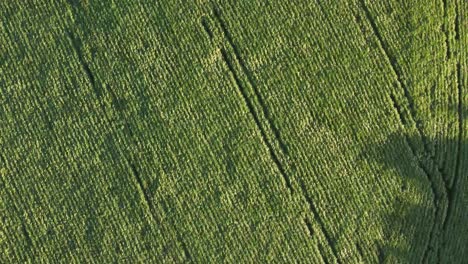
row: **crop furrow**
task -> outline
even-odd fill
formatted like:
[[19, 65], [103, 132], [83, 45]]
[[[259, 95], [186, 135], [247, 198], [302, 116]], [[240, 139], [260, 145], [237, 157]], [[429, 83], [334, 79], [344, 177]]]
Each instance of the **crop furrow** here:
[[[433, 184], [434, 195], [438, 197], [443, 195], [445, 194], [438, 192], [435, 187], [437, 185], [434, 181], [433, 177], [437, 177], [431, 173], [429, 173], [429, 171], [423, 164], [420, 158], [418, 158], [416, 147], [413, 145], [409, 138], [407, 134], [405, 132], [405, 140], [411, 150], [412, 154], [418, 162], [420, 168], [424, 170], [426, 173], [428, 177], [427, 177], [431, 182], [432, 186]], [[402, 124], [404, 127], [407, 123], [407, 122], [401, 107], [398, 103], [394, 95], [390, 93], [390, 98]], [[437, 170], [437, 172], [441, 175], [440, 179], [444, 180], [445, 176], [445, 175], [437, 165], [433, 157], [424, 152], [423, 155], [429, 159], [429, 160], [432, 164]]]
[[178, 233], [177, 233], [178, 234], [177, 236], [182, 248], [184, 255], [185, 259], [189, 261], [190, 262], [192, 261], [192, 257], [190, 253], [189, 252], [188, 248], [186, 244], [182, 239]]
[[234, 56], [239, 64], [251, 87], [254, 93], [256, 99], [259, 103], [268, 125], [273, 133], [281, 151], [285, 154], [288, 155], [288, 150], [286, 145], [281, 138], [280, 132], [279, 131], [274, 124], [273, 120], [270, 116], [268, 109], [262, 97], [254, 80], [253, 76], [247, 67], [245, 62], [241, 56], [238, 48], [235, 44], [233, 40], [232, 36], [228, 30], [226, 25], [224, 21], [221, 16], [221, 12], [219, 8], [214, 4], [213, 9], [214, 15], [220, 26], [223, 33], [234, 52]]
[[310, 236], [312, 237], [314, 232], [313, 231], [312, 225], [308, 218], [306, 216], [304, 219], [304, 223]]
[[390, 93], [390, 98], [393, 103], [393, 106], [398, 114], [399, 119], [403, 126], [406, 126], [408, 124], [403, 114], [403, 112], [397, 101], [396, 97], [392, 94], [394, 93]]
[[314, 204], [311, 198], [307, 195], [307, 191], [304, 182], [301, 180], [299, 180], [299, 184], [301, 189], [302, 194], [305, 199], [307, 204], [308, 204], [310, 212], [312, 213], [313, 217], [317, 222], [327, 242], [327, 243], [331, 250], [338, 263], [340, 263], [340, 262], [335, 244], [326, 228], [324, 222], [320, 216], [317, 209]]
[[450, 59], [451, 57], [450, 40], [449, 36], [448, 13], [448, 7], [447, 0], [442, 0], [443, 10], [444, 15], [443, 19], [444, 19], [443, 25], [443, 29], [445, 37], [446, 56], [447, 59]]
[[[463, 126], [464, 126], [463, 122], [464, 118], [463, 113], [463, 93], [462, 89], [463, 85], [462, 84], [461, 67], [460, 62], [458, 62], [456, 68], [457, 73], [458, 107], [458, 148], [456, 160], [457, 160], [457, 167], [455, 172], [457, 176], [459, 176], [460, 172], [460, 171], [462, 148], [463, 130], [464, 132]], [[455, 188], [457, 186], [459, 177], [457, 177], [456, 177], [451, 185], [451, 188]]]
[[[407, 124], [407, 122], [403, 111], [401, 107], [398, 103], [397, 99], [395, 97], [391, 92], [389, 96], [393, 104], [393, 106], [397, 113], [400, 121], [404, 128]], [[412, 156], [419, 162], [417, 155], [416, 147], [413, 144], [409, 137], [406, 133], [404, 133], [405, 137], [405, 141], [410, 149], [411, 151]]]
[[[462, 174], [460, 167], [461, 167], [463, 148], [462, 139], [463, 141], [463, 118], [464, 120], [463, 111], [463, 101], [462, 84], [461, 67], [460, 63], [457, 63], [457, 74], [458, 106], [458, 125], [457, 146], [456, 163], [453, 180], [449, 187], [448, 198], [449, 202], [447, 210], [447, 219], [452, 214], [454, 202], [455, 202], [455, 198], [456, 190], [459, 184], [460, 174]], [[448, 219], [447, 220], [444, 225], [444, 231], [447, 227]]]
[[364, 254], [363, 250], [361, 246], [357, 241], [355, 244], [355, 245], [358, 253], [362, 260], [363, 258], [364, 260]]
[[427, 262], [429, 255], [430, 250], [432, 249], [430, 245], [432, 243], [430, 243], [433, 237], [434, 232], [431, 232], [428, 240], [425, 246], [424, 252], [421, 259], [420, 264], [427, 263]]
[[214, 36], [212, 31], [209, 26], [208, 20], [207, 18], [203, 16], [201, 19], [201, 24], [203, 28], [209, 37], [211, 41], [212, 38], [213, 39]]
[[460, 35], [460, 18], [458, 13], [459, 11], [458, 9], [460, 8], [458, 4], [458, 1], [455, 1], [455, 8], [456, 10], [454, 20], [455, 25], [454, 26], [454, 39], [457, 41], [459, 41]]
[[463, 96], [462, 85], [461, 66], [459, 61], [456, 66], [457, 78], [458, 105], [458, 138], [457, 155], [456, 159], [457, 163], [455, 171], [455, 175], [457, 176], [451, 184], [450, 189], [454, 188], [457, 186], [460, 172], [461, 158], [462, 150], [463, 130], [464, 132], [463, 125], [464, 127], [463, 120], [464, 119], [463, 112]]
[[78, 60], [80, 63], [86, 75], [88, 80], [90, 83], [93, 90], [99, 99], [101, 97], [102, 93], [101, 89], [97, 86], [95, 78], [88, 64], [85, 60], [80, 47], [81, 45], [80, 41], [70, 32], [68, 30], [67, 34], [67, 38], [68, 37], [76, 54], [77, 54]]
[[155, 221], [159, 224], [159, 222], [157, 216], [155, 215], [150, 196], [147, 192], [142, 179], [135, 165], [132, 163], [126, 158], [125, 159], [126, 163], [135, 179], [137, 183], [138, 188], [142, 195], [144, 199], [146, 207], [147, 207], [150, 212], [153, 219]]
[[[131, 163], [127, 158], [126, 161], [131, 170], [132, 174], [135, 178], [136, 179], [139, 190], [143, 196], [144, 198], [145, 204], [151, 214], [151, 216], [154, 222], [156, 222], [158, 226], [161, 225], [161, 221], [156, 213], [156, 209], [154, 207], [153, 203], [151, 202], [151, 198], [147, 188], [145, 188], [143, 181], [135, 165]], [[181, 236], [174, 224], [174, 228], [177, 241], [179, 242], [185, 257], [187, 260], [191, 260], [192, 258], [187, 246]]]
[[424, 252], [422, 256], [421, 263], [426, 263], [426, 260], [429, 254], [429, 252], [431, 248], [431, 243], [434, 237], [434, 235], [436, 231], [437, 226], [436, 226], [439, 213], [440, 210], [439, 205], [437, 201], [437, 196], [436, 189], [434, 185], [435, 183], [431, 180], [427, 170], [420, 164], [419, 166], [427, 177], [428, 177], [433, 195], [434, 213], [434, 219], [432, 222], [431, 229], [430, 227], [429, 237], [424, 248]]
[[24, 222], [24, 220], [21, 220], [21, 229], [23, 234], [25, 238], [26, 243], [28, 246], [28, 247], [32, 248], [33, 244], [32, 239], [28, 231]]
[[318, 248], [321, 256], [323, 260], [324, 264], [330, 264], [329, 260], [328, 259], [324, 248], [322, 244], [318, 243]]
[[[162, 225], [161, 221], [156, 213], [156, 209], [151, 201], [151, 198], [147, 188], [145, 188], [143, 181], [135, 165], [129, 160], [126, 157], [125, 160], [130, 169], [132, 174], [136, 180], [138, 188], [142, 196], [148, 211], [149, 211], [152, 219], [157, 225], [161, 227]], [[180, 245], [186, 260], [191, 261], [192, 259], [191, 254], [190, 254], [187, 246], [181, 236], [179, 232], [174, 224], [173, 225], [176, 240]]]
[[287, 188], [293, 193], [293, 188], [289, 177], [286, 173], [285, 170], [281, 164], [278, 157], [275, 152], [272, 146], [268, 140], [265, 131], [261, 125], [260, 119], [255, 111], [252, 102], [248, 98], [247, 93], [233, 66], [225, 49], [221, 47], [221, 52], [222, 58], [232, 75], [240, 93], [242, 96], [243, 100], [247, 107], [251, 115], [252, 116], [257, 127], [260, 132], [262, 139], [265, 144], [266, 145], [272, 159], [278, 169], [284, 180]]

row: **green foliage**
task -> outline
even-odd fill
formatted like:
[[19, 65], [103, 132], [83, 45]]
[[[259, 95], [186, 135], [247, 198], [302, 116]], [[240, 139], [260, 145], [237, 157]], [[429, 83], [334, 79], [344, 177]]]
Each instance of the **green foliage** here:
[[465, 1], [335, 1], [217, 1], [88, 1], [79, 0], [37, 1], [2, 1], [0, 7], [0, 263], [111, 262], [211, 262], [400, 263], [462, 263], [467, 258], [468, 238], [468, 141], [466, 77], [467, 26], [463, 16], [467, 9]]

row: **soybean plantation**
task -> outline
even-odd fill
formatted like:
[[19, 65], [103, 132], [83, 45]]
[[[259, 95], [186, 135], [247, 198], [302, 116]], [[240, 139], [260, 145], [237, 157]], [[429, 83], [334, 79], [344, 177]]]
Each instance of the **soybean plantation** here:
[[454, 263], [468, 263], [468, 165], [467, 0], [378, 0], [218, 1], [69, 0], [0, 0], [0, 263]]

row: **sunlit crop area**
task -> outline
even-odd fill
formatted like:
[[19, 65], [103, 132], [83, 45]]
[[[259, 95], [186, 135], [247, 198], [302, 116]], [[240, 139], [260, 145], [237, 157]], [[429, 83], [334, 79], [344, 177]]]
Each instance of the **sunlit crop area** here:
[[468, 5], [464, 0], [390, 1], [351, 0], [343, 1], [168, 1], [14, 0], [0, 2], [0, 263], [380, 263], [466, 263], [468, 256], [468, 174], [467, 15]]

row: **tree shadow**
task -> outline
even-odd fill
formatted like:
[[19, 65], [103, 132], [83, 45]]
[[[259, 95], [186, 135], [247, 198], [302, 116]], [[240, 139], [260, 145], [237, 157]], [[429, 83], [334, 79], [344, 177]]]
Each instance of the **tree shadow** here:
[[[402, 185], [387, 187], [393, 191], [389, 204], [381, 214], [383, 229], [382, 241], [376, 241], [377, 255], [380, 263], [436, 263], [447, 263], [450, 254], [465, 254], [459, 250], [468, 244], [468, 238], [461, 237], [466, 228], [456, 224], [460, 218], [467, 217], [467, 213], [460, 213], [458, 206], [467, 207], [463, 203], [464, 189], [463, 184], [468, 175], [463, 170], [468, 157], [464, 153], [468, 148], [468, 141], [460, 135], [453, 139], [426, 140], [425, 143], [419, 136], [410, 136], [402, 134], [391, 134], [381, 145], [369, 145], [360, 156], [379, 166], [397, 176], [397, 181]], [[434, 149], [435, 153], [428, 153], [427, 143]]]

